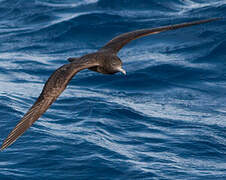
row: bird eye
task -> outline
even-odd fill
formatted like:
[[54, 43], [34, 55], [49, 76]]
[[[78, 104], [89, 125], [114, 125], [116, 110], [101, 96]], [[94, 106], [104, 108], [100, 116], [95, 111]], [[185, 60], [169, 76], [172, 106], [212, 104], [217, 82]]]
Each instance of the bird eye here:
[[117, 64], [114, 60], [112, 63], [112, 65], [116, 65]]

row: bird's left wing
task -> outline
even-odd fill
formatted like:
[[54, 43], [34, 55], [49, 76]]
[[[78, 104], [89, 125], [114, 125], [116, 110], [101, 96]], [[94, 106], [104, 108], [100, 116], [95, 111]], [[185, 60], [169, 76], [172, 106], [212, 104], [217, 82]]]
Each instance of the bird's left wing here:
[[74, 63], [66, 64], [57, 69], [50, 77], [45, 84], [43, 89], [40, 95], [37, 100], [24, 116], [21, 120], [16, 126], [10, 133], [3, 143], [1, 147], [1, 151], [2, 150], [9, 146], [31, 126], [48, 108], [57, 98], [64, 90], [68, 84], [69, 82], [76, 73], [84, 69], [100, 65], [94, 60], [80, 60]]
[[104, 46], [99, 50], [101, 51], [109, 51], [113, 53], [117, 53], [120, 49], [131, 41], [141, 37], [153, 34], [159, 33], [165, 31], [177, 29], [194, 25], [196, 25], [213, 21], [221, 19], [222, 18], [210, 18], [212, 19], [207, 19], [198, 21], [188, 22], [185, 23], [172, 25], [159, 27], [158, 28], [148, 29], [143, 29], [130, 32], [122, 34], [118, 36], [117, 36], [111, 40]]

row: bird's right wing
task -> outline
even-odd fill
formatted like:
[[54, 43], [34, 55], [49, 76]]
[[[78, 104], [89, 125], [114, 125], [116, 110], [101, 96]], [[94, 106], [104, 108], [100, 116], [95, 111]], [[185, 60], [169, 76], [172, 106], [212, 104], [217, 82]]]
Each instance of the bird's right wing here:
[[185, 23], [172, 25], [159, 27], [158, 28], [148, 29], [143, 29], [130, 32], [122, 34], [118, 36], [117, 36], [111, 40], [104, 46], [99, 50], [101, 51], [109, 51], [113, 53], [117, 53], [120, 49], [131, 41], [141, 37], [153, 34], [159, 33], [165, 31], [172, 30], [189, 26], [196, 25], [213, 21], [221, 19], [219, 18], [210, 18], [212, 19], [207, 19], [198, 21], [188, 22]]
[[50, 77], [45, 84], [43, 89], [39, 97], [32, 107], [31, 107], [21, 120], [11, 132], [2, 144], [1, 149], [2, 150], [9, 146], [31, 126], [48, 108], [57, 98], [64, 90], [74, 75], [81, 70], [100, 65], [94, 60], [80, 60], [74, 63], [66, 64], [57, 69]]

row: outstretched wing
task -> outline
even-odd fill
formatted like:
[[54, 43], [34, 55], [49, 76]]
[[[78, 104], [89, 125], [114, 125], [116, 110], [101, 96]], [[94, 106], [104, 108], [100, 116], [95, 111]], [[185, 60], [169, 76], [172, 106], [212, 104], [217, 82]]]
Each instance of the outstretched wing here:
[[118, 36], [117, 36], [108, 42], [105, 46], [100, 49], [100, 51], [104, 50], [104, 51], [108, 50], [112, 52], [112, 53], [116, 53], [125, 45], [131, 41], [141, 37], [146, 36], [152, 34], [154, 34], [169, 30], [172, 30], [189, 26], [196, 25], [213, 21], [220, 19], [221, 18], [213, 18], [204, 20], [189, 22], [180, 24], [165, 26], [160, 27], [151, 29], [143, 29], [130, 32], [122, 34]]
[[84, 69], [89, 68], [94, 66], [98, 66], [98, 63], [94, 60], [81, 60], [77, 62], [64, 65], [57, 69], [50, 77], [47, 81], [40, 95], [37, 100], [24, 116], [22, 119], [11, 132], [2, 144], [1, 149], [2, 150], [9, 146], [10, 145], [20, 136], [39, 118], [48, 108], [57, 98], [64, 90], [69, 82], [76, 73]]

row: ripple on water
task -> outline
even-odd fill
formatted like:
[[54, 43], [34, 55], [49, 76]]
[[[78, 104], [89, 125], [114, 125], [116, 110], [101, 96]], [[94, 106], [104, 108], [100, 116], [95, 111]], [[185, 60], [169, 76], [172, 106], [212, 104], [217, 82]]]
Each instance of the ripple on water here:
[[[220, 21], [163, 33], [136, 40], [126, 46], [119, 54], [127, 71], [127, 77], [120, 74], [112, 76], [101, 75], [87, 70], [78, 73], [64, 92], [40, 119], [9, 148], [0, 153], [0, 179], [151, 179], [225, 179], [225, 152], [226, 148], [225, 117], [225, 50], [225, 19]], [[213, 17], [225, 17], [225, 1], [221, 0], [214, 1], [174, 0], [164, 1], [150, 0], [146, 1], [131, 0], [127, 1], [93, 0], [71, 1], [47, 0], [25, 1], [3, 0], [0, 4], [0, 60], [0, 124], [2, 141], [34, 102], [40, 93], [45, 82], [53, 71], [65, 63], [67, 58], [73, 56], [77, 57], [94, 51], [118, 34], [137, 29], [154, 27]]]

